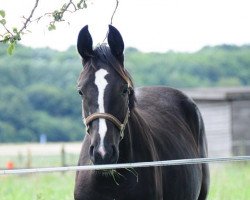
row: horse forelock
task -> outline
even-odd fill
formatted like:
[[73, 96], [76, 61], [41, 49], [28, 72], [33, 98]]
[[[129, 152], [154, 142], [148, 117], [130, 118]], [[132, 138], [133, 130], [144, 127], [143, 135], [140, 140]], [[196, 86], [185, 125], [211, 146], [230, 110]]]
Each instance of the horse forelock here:
[[133, 88], [133, 83], [132, 78], [128, 71], [125, 69], [124, 64], [118, 61], [112, 53], [109, 47], [105, 44], [101, 44], [96, 47], [94, 51], [96, 54], [97, 58], [101, 60], [101, 61], [105, 63], [109, 66], [110, 66], [120, 75], [122, 75], [126, 77], [126, 78], [130, 83]]

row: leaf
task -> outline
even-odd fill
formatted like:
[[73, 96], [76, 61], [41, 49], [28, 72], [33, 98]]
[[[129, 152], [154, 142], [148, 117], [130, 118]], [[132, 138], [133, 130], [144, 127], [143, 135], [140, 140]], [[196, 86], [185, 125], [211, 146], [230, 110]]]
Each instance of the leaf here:
[[0, 16], [2, 16], [2, 18], [5, 18], [5, 11], [4, 10], [0, 10]]
[[48, 28], [49, 31], [55, 30], [56, 28], [55, 24], [50, 24]]
[[7, 43], [10, 39], [10, 34], [4, 34], [4, 36], [3, 43]]
[[13, 30], [14, 33], [17, 33], [18, 31], [16, 27], [14, 27]]
[[82, 0], [77, 3], [77, 8], [80, 9], [87, 8], [87, 5], [85, 0]]
[[66, 9], [67, 5], [68, 4], [64, 4], [60, 10], [63, 11]]
[[[26, 32], [31, 33], [33, 33], [29, 30], [26, 30]], [[22, 32], [20, 33], [23, 35], [26, 33]]]
[[83, 8], [85, 8], [86, 10], [87, 6], [87, 5], [85, 1], [84, 0]]
[[83, 3], [83, 0], [80, 0], [77, 4], [77, 8], [80, 9], [82, 8], [81, 4]]
[[4, 24], [6, 24], [6, 20], [5, 19], [1, 19], [3, 20], [0, 20], [0, 24], [6, 25]]
[[14, 50], [15, 50], [15, 43], [10, 43], [8, 48], [7, 51], [9, 55], [12, 55]]

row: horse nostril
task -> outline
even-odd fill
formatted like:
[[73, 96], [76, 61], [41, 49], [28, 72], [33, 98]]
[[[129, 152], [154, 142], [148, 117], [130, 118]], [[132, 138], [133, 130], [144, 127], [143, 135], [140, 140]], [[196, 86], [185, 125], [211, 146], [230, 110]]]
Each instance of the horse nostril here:
[[92, 144], [89, 149], [89, 153], [90, 157], [92, 157], [93, 159], [94, 153], [94, 146]]
[[115, 156], [116, 154], [116, 149], [115, 145], [113, 145], [111, 146], [112, 150], [112, 155]]
[[113, 145], [111, 146], [112, 150], [111, 159], [111, 163], [116, 163], [118, 159], [118, 151], [116, 147], [114, 146], [116, 145]]

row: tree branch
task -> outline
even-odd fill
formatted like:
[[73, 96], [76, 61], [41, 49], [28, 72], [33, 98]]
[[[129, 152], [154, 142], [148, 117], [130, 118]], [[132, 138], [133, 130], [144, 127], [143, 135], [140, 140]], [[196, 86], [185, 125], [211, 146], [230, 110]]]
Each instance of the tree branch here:
[[[13, 51], [17, 42], [21, 40], [21, 36], [25, 33], [25, 30], [27, 30], [28, 26], [35, 21], [37, 22], [41, 20], [42, 18], [47, 17], [52, 18], [49, 23], [48, 28], [48, 30], [55, 30], [56, 28], [55, 24], [59, 22], [65, 21], [64, 16], [66, 12], [73, 13], [83, 9], [87, 8], [86, 0], [74, 0], [77, 1], [71, 0], [67, 0], [67, 3], [63, 4], [59, 9], [52, 12], [48, 12], [43, 14], [37, 18], [33, 19], [34, 14], [38, 6], [40, 0], [35, 0], [35, 4], [32, 9], [28, 17], [22, 17], [24, 20], [23, 25], [19, 30], [16, 28], [12, 28], [12, 30], [8, 29], [6, 25], [5, 14], [4, 10], [0, 10], [0, 17], [2, 17], [2, 19], [0, 19], [0, 25], [4, 26], [5, 33], [0, 33], [0, 42], [9, 44], [8, 51], [11, 55]], [[116, 0], [116, 5], [111, 17], [110, 22], [110, 24], [113, 24], [113, 19], [119, 5], [119, 0]]]
[[[28, 17], [23, 17], [24, 21], [23, 25], [19, 30], [15, 29], [12, 30], [14, 31], [10, 31], [5, 24], [6, 23], [1, 23], [4, 28], [6, 32], [6, 33], [0, 35], [3, 39], [0, 40], [0, 42], [9, 43], [15, 43], [19, 40], [21, 40], [21, 36], [28, 27], [32, 22], [41, 20], [42, 18], [47, 16], [52, 17], [53, 17], [53, 21], [50, 21], [48, 29], [50, 30], [54, 30], [56, 28], [54, 23], [64, 21], [63, 17], [64, 17], [65, 12], [68, 12], [73, 13], [77, 11], [82, 9], [87, 8], [86, 0], [78, 0], [77, 4], [74, 3], [73, 0], [69, 0], [67, 4], [66, 2], [60, 9], [50, 13], [46, 13], [35, 19], [34, 20], [32, 19], [36, 9], [37, 9], [40, 0], [36, 0], [34, 5]], [[70, 11], [70, 6], [72, 6], [73, 10], [71, 9]]]
[[35, 4], [28, 18], [26, 18], [26, 22], [25, 20], [23, 27], [18, 31], [20, 35], [21, 31], [22, 33], [24, 29], [27, 29], [28, 23], [31, 23], [31, 18], [32, 18], [35, 11], [38, 6], [39, 0], [36, 0]]
[[116, 0], [116, 6], [111, 17], [110, 25], [111, 24], [112, 26], [113, 22], [113, 19], [119, 5], [119, 0]]
[[[113, 19], [117, 10], [117, 9], [119, 5], [119, 0], [116, 0], [116, 5], [110, 20], [110, 24], [112, 25], [113, 23]], [[107, 33], [102, 43], [104, 43], [107, 38], [108, 34], [108, 31]]]
[[35, 11], [38, 5], [39, 1], [40, 0], [36, 0], [35, 4], [31, 11], [30, 16], [29, 14], [28, 18], [22, 17], [26, 20], [25, 21], [23, 25], [18, 32], [17, 29], [13, 29], [13, 32], [10, 31], [5, 25], [6, 24], [2, 24], [2, 25], [5, 29], [8, 32], [3, 35], [5, 35], [4, 39], [0, 40], [0, 42], [4, 42], [4, 43], [8, 42], [12, 43], [16, 43], [16, 41], [21, 39], [20, 36], [21, 32], [22, 34], [24, 30], [27, 29], [28, 24], [31, 22], [31, 18], [32, 18]]

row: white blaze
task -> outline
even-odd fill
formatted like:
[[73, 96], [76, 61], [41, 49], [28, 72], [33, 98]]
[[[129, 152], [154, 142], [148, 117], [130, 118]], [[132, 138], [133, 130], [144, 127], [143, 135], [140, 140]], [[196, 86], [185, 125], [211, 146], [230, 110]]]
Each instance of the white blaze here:
[[[104, 106], [104, 97], [105, 89], [108, 84], [107, 79], [106, 81], [105, 76], [109, 73], [105, 70], [103, 69], [99, 69], [95, 74], [95, 83], [98, 89], [98, 109], [100, 113], [105, 113]], [[99, 128], [100, 140], [99, 151], [102, 157], [104, 157], [106, 153], [105, 151], [104, 144], [104, 138], [106, 134], [107, 130], [107, 127], [105, 119], [99, 119]]]

